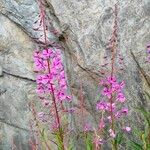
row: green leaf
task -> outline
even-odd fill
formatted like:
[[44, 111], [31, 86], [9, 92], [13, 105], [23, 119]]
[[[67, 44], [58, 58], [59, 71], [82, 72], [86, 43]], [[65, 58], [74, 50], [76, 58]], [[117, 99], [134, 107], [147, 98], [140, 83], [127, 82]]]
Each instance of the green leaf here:
[[57, 146], [58, 148], [58, 150], [62, 150], [63, 144], [63, 142], [60, 135], [59, 131], [58, 130], [55, 134]]
[[42, 129], [41, 134], [42, 138], [44, 138], [45, 134], [45, 129]]
[[85, 140], [86, 142], [86, 150], [93, 150], [93, 145], [92, 138], [90, 134], [86, 134]]
[[73, 150], [74, 148], [74, 140], [71, 138], [69, 141], [69, 143], [67, 147], [68, 147], [67, 150]]
[[115, 144], [117, 145], [121, 144], [123, 137], [123, 133], [119, 132], [120, 133], [117, 133], [115, 140]]
[[68, 146], [68, 150], [73, 150], [74, 146], [75, 145], [71, 144]]
[[142, 145], [139, 144], [133, 141], [130, 141], [130, 146], [132, 149], [133, 150], [143, 150]]

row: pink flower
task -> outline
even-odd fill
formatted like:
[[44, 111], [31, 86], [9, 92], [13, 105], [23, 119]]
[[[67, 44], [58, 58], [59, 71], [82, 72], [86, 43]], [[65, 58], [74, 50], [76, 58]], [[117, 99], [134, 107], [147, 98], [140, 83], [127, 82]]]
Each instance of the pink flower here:
[[65, 74], [64, 70], [60, 72], [60, 79], [65, 79]]
[[36, 92], [39, 96], [40, 95], [42, 94], [46, 92], [45, 91], [44, 87], [40, 84], [38, 85], [37, 86]]
[[98, 137], [97, 136], [94, 140], [94, 142], [97, 148], [100, 147], [98, 146], [104, 144], [104, 142], [102, 138]]
[[119, 93], [117, 96], [117, 101], [121, 102], [122, 103], [126, 101], [126, 99], [123, 93]]
[[116, 119], [120, 119], [122, 114], [121, 113], [120, 111], [119, 111], [115, 113], [115, 117]]
[[127, 115], [128, 113], [128, 108], [124, 108], [120, 111], [124, 114]]
[[112, 87], [112, 91], [118, 93], [120, 93], [123, 88], [125, 84], [123, 80], [121, 83], [116, 82], [111, 85]]
[[116, 81], [116, 77], [112, 76], [114, 77], [110, 76], [109, 77], [108, 76], [106, 80], [109, 84], [113, 84], [116, 83], [117, 79]]
[[105, 127], [105, 123], [103, 119], [101, 119], [99, 123], [99, 128], [102, 129]]
[[72, 96], [68, 95], [67, 94], [66, 99], [67, 101], [71, 101], [72, 100]]
[[50, 55], [48, 52], [48, 50], [44, 50], [42, 51], [43, 57], [43, 58], [48, 59]]
[[[65, 73], [61, 56], [61, 52], [57, 49], [55, 52], [54, 50], [49, 48], [50, 49], [45, 49], [42, 51], [35, 51], [34, 56], [34, 63], [37, 70], [42, 72], [42, 70], [44, 74], [41, 74], [39, 73], [36, 78], [37, 86], [37, 94], [50, 93], [52, 93], [53, 92], [51, 87], [53, 87], [53, 89], [58, 101], [62, 101], [65, 100], [70, 101], [71, 99], [71, 97], [67, 94], [68, 89], [67, 82], [65, 77]], [[49, 64], [48, 62], [49, 60]]]
[[66, 95], [63, 91], [59, 91], [57, 94], [58, 98], [58, 100], [65, 100], [66, 99]]
[[98, 142], [99, 145], [102, 145], [104, 143], [103, 139], [99, 139]]
[[110, 121], [108, 122], [112, 122], [112, 120], [111, 116], [109, 116], [106, 118]]
[[65, 79], [61, 79], [59, 83], [61, 88], [66, 89], [67, 89], [67, 84]]
[[129, 127], [124, 127], [123, 130], [127, 132], [130, 132], [131, 130], [131, 128]]
[[[105, 114], [109, 116], [106, 116], [106, 117], [110, 124], [112, 123], [112, 118], [114, 122], [115, 121], [128, 114], [128, 110], [127, 108], [123, 108], [123, 104], [126, 100], [125, 96], [122, 91], [125, 85], [125, 83], [124, 81], [120, 82], [118, 82], [116, 77], [114, 75], [113, 77], [109, 76], [102, 80], [101, 81], [100, 85], [104, 86], [103, 87], [101, 94], [104, 98], [103, 98], [104, 100], [97, 103], [96, 105], [96, 109], [99, 110], [103, 111], [103, 113], [107, 113]], [[110, 136], [114, 138], [116, 136], [115, 132], [111, 129], [109, 131]], [[113, 115], [113, 119], [112, 117]], [[118, 103], [119, 102], [121, 103]], [[128, 131], [128, 128], [127, 129]]]
[[41, 118], [46, 114], [43, 112], [39, 112], [38, 115], [39, 118]]
[[108, 102], [108, 103], [105, 104], [107, 105], [106, 110], [110, 112], [111, 111], [115, 111], [116, 106], [115, 103], [112, 103], [112, 104]]
[[38, 85], [40, 83], [44, 84], [48, 83], [48, 82], [50, 79], [49, 75], [39, 75], [36, 77], [36, 81]]
[[45, 59], [49, 59], [52, 55], [53, 57], [53, 53], [52, 49], [47, 49], [42, 51], [42, 57]]
[[103, 95], [108, 97], [110, 99], [112, 94], [112, 90], [105, 87], [102, 92]]
[[107, 109], [107, 105], [106, 102], [102, 101], [98, 102], [96, 105], [96, 109], [99, 110], [106, 110]]
[[85, 123], [84, 126], [84, 132], [92, 131], [91, 130], [91, 125], [89, 123]]
[[109, 129], [109, 133], [112, 138], [115, 138], [116, 136], [116, 135], [112, 129]]
[[124, 88], [125, 84], [125, 81], [123, 81], [120, 83], [120, 87], [121, 89]]

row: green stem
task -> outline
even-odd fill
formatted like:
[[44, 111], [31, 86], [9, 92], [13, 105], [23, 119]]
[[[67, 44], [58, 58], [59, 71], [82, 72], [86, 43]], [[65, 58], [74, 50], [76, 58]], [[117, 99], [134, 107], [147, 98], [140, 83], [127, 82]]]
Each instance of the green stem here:
[[112, 150], [118, 150], [118, 146], [116, 142], [115, 141], [114, 139], [112, 142]]

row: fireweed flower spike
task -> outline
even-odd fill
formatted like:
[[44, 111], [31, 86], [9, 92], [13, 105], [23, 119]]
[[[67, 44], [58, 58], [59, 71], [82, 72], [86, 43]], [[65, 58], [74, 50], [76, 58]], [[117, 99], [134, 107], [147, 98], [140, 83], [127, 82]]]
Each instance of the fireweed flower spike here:
[[[60, 46], [54, 46], [55, 44], [50, 41], [48, 37], [51, 32], [48, 27], [48, 23], [46, 15], [45, 6], [45, 1], [43, 0], [38, 0], [40, 14], [38, 19], [34, 22], [36, 27], [34, 27], [34, 30], [40, 33], [41, 37], [35, 40], [39, 43], [38, 44], [42, 47], [42, 50], [35, 50], [33, 57], [34, 61], [34, 70], [37, 74], [36, 79], [37, 87], [36, 91], [39, 98], [42, 103], [42, 105], [47, 112], [47, 109], [45, 108], [49, 108], [49, 113], [45, 113], [42, 109], [42, 112], [38, 113], [38, 117], [41, 122], [47, 122], [48, 127], [50, 122], [50, 124], [51, 128], [49, 129], [56, 133], [57, 139], [59, 135], [59, 143], [58, 143], [62, 150], [64, 150], [65, 149], [64, 142], [63, 123], [62, 118], [64, 113], [62, 112], [73, 112], [73, 109], [64, 111], [65, 109], [63, 105], [64, 103], [69, 102], [70, 102], [72, 98], [68, 93], [68, 88], [67, 81], [64, 68]], [[49, 100], [49, 96], [51, 96], [51, 101]], [[42, 36], [41, 34], [42, 31]]]
[[[68, 87], [67, 86], [67, 80], [66, 80], [64, 68], [61, 56], [61, 53], [59, 49], [53, 50], [49, 48], [49, 49], [41, 51], [35, 51], [34, 56], [35, 72], [36, 71], [40, 71], [44, 73], [42, 74], [38, 74], [36, 78], [37, 88], [37, 93], [39, 96], [43, 94], [46, 94], [54, 92], [57, 102], [68, 101], [72, 100], [71, 99], [71, 96], [67, 94]], [[48, 72], [48, 64], [47, 60], [49, 61], [50, 65], [50, 72]], [[53, 92], [52, 89], [51, 84], [53, 87]]]
[[[124, 104], [126, 100], [125, 96], [123, 92], [123, 89], [125, 85], [124, 81], [120, 82], [119, 83], [115, 77], [114, 76], [111, 80], [111, 77], [106, 77], [106, 79], [105, 79], [99, 84], [103, 86], [102, 93], [101, 93], [104, 97], [103, 99], [105, 98], [105, 100], [100, 100], [97, 104], [96, 107], [97, 110], [99, 110], [107, 112], [109, 115], [109, 112], [113, 111], [115, 115], [114, 117], [115, 119], [119, 119], [121, 117], [125, 115], [127, 115], [128, 111], [128, 108], [124, 108], [123, 105]], [[109, 100], [113, 97], [114, 100], [112, 104], [111, 104]], [[108, 115], [108, 119], [111, 123], [112, 122], [112, 118], [109, 116]], [[117, 106], [120, 106], [118, 109]]]
[[[48, 102], [47, 97], [50, 94], [52, 97], [52, 103], [54, 107], [55, 112], [54, 119], [54, 123], [51, 123], [54, 125], [52, 129], [56, 130], [57, 128], [59, 131], [59, 136], [61, 137], [62, 145], [62, 149], [64, 149], [63, 141], [63, 137], [61, 129], [61, 117], [59, 116], [60, 106], [64, 102], [70, 102], [71, 100], [71, 96], [66, 93], [68, 93], [68, 89], [67, 82], [66, 78], [63, 64], [61, 51], [60, 49], [52, 48], [47, 48], [40, 51], [35, 51], [34, 54], [34, 68], [35, 72], [39, 72], [38, 73], [36, 77], [37, 88], [36, 91], [38, 96], [41, 97], [42, 97], [42, 104], [43, 102], [46, 109], [47, 105], [48, 107], [50, 102]], [[43, 113], [39, 113], [38, 116], [39, 116], [39, 120], [43, 122], [49, 122], [44, 118], [46, 118], [44, 114]]]
[[[123, 90], [125, 86], [125, 81], [119, 81], [117, 78], [117, 73], [116, 75], [118, 69], [116, 68], [122, 66], [123, 62], [123, 58], [120, 51], [118, 50], [117, 49], [117, 41], [118, 21], [118, 9], [116, 4], [115, 7], [115, 11], [114, 9], [115, 19], [114, 23], [113, 32], [111, 38], [109, 41], [109, 45], [107, 47], [107, 53], [105, 54], [111, 53], [111, 58], [109, 54], [108, 56], [104, 56], [104, 64], [100, 67], [102, 67], [102, 71], [99, 72], [105, 77], [99, 82], [100, 88], [101, 97], [100, 101], [98, 101], [95, 108], [103, 114], [103, 125], [104, 123], [103, 129], [108, 123], [110, 127], [108, 130], [109, 136], [112, 140], [112, 148], [113, 150], [117, 150], [117, 146], [114, 141], [114, 138], [115, 140], [117, 134], [116, 127], [116, 122], [120, 119], [128, 114], [128, 108], [126, 107], [124, 107], [125, 101], [126, 103], [126, 98], [124, 94]], [[130, 127], [125, 127], [124, 130], [125, 131], [129, 132], [131, 129]], [[118, 61], [118, 65], [117, 67], [117, 63]], [[119, 62], [118, 60], [119, 57]]]

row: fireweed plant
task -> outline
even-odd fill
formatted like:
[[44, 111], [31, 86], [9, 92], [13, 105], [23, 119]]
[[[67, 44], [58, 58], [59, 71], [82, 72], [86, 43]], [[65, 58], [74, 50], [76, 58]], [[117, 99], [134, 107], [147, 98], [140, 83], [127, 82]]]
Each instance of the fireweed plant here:
[[48, 150], [52, 149], [47, 142], [48, 140], [44, 138], [46, 137], [44, 135], [45, 133], [44, 128], [41, 132], [41, 128], [39, 124], [46, 125], [50, 128], [48, 130], [52, 133], [53, 137], [54, 140], [50, 140], [53, 144], [56, 144], [57, 148], [57, 149], [64, 150], [66, 149], [65, 146], [66, 141], [64, 141], [64, 134], [68, 132], [67, 126], [68, 122], [64, 121], [66, 120], [64, 115], [66, 112], [69, 113], [73, 111], [73, 109], [67, 109], [64, 107], [64, 103], [70, 103], [71, 99], [72, 99], [70, 95], [68, 93], [68, 88], [62, 57], [62, 53], [60, 48], [59, 50], [58, 46], [56, 47], [50, 47], [51, 43], [48, 39], [48, 36], [49, 32], [46, 20], [46, 13], [43, 0], [39, 0], [38, 2], [40, 10], [40, 13], [39, 18], [35, 23], [36, 28], [33, 29], [36, 31], [43, 31], [43, 33], [39, 39], [40, 46], [41, 44], [43, 48], [44, 49], [39, 50], [35, 50], [33, 57], [34, 61], [34, 71], [37, 73], [36, 78], [37, 87], [36, 92], [43, 107], [44, 107], [44, 111], [38, 112], [38, 114], [32, 104], [31, 110], [32, 108], [32, 113], [34, 117], [34, 120], [38, 129], [38, 134], [43, 138], [45, 145]]
[[[106, 50], [106, 54], [104, 57], [104, 63], [102, 66], [101, 75], [102, 73], [104, 77], [100, 82], [100, 87], [101, 97], [100, 101], [96, 104], [96, 109], [102, 113], [99, 125], [99, 144], [102, 145], [105, 143], [105, 139], [103, 139], [103, 135], [105, 131], [106, 133], [105, 126], [107, 129], [108, 134], [107, 140], [111, 139], [112, 150], [117, 150], [119, 142], [118, 143], [117, 139], [124, 131], [129, 132], [131, 131], [131, 128], [127, 126], [122, 125], [122, 127], [121, 131], [118, 130], [118, 126], [117, 124], [118, 120], [119, 120], [124, 117], [128, 114], [128, 108], [125, 106], [126, 98], [123, 92], [125, 85], [125, 81], [119, 81], [117, 78], [117, 72], [123, 70], [123, 58], [120, 51], [118, 50], [117, 46], [117, 42], [118, 34], [117, 36], [118, 26], [118, 9], [116, 4], [115, 7], [114, 13], [115, 17], [115, 20], [113, 30], [113, 32]], [[112, 53], [109, 59], [108, 53]], [[103, 146], [99, 146], [100, 149]], [[98, 145], [97, 148], [98, 150]]]

